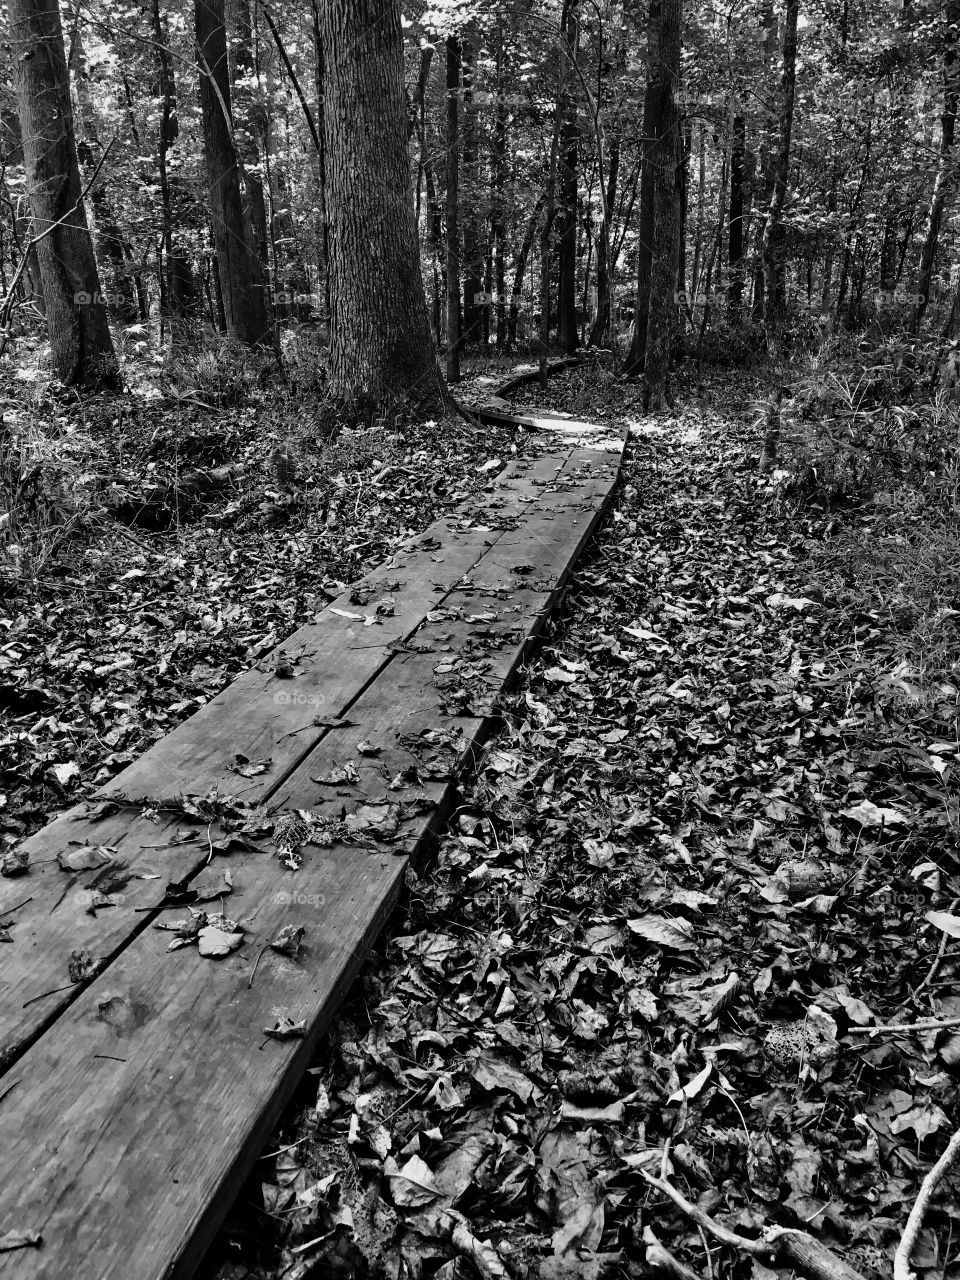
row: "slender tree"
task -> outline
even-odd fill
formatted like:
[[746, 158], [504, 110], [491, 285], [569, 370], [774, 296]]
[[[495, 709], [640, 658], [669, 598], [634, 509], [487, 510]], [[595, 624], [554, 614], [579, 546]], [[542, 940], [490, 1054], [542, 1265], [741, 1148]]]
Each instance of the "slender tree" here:
[[33, 237], [41, 237], [36, 246], [43, 286], [46, 319], [55, 372], [65, 385], [104, 390], [117, 385], [119, 375], [83, 202], [62, 26], [57, 0], [8, 0], [8, 29], [30, 203], [34, 222]]
[[794, 115], [799, 0], [786, 0], [783, 45], [783, 62], [781, 82], [781, 103], [778, 148], [773, 169], [773, 189], [761, 246], [765, 287], [763, 318], [768, 345], [775, 341], [775, 330], [779, 321], [784, 301], [781, 283], [783, 272], [782, 239], [783, 235], [782, 220], [787, 191]]
[[916, 331], [928, 306], [938, 242], [947, 198], [955, 178], [956, 160], [954, 153], [960, 79], [960, 61], [958, 57], [958, 42], [960, 38], [960, 0], [948, 0], [944, 16], [943, 72], [944, 88], [944, 103], [941, 119], [941, 135], [938, 164], [928, 215], [927, 231], [922, 250], [918, 280], [917, 300], [911, 328]]
[[560, 208], [559, 212], [558, 335], [560, 348], [566, 354], [572, 354], [578, 346], [576, 311], [578, 176], [577, 166], [579, 135], [576, 65], [579, 57], [579, 39], [578, 0], [573, 0], [565, 14], [565, 27], [561, 34], [568, 61], [568, 72], [564, 82], [565, 87], [559, 153], [560, 168], [559, 181]]
[[330, 247], [331, 321], [330, 378], [334, 397], [353, 408], [369, 414], [401, 402], [421, 412], [444, 414], [451, 404], [435, 359], [422, 282], [407, 149], [400, 0], [321, 0], [319, 8], [323, 45], [332, 52], [326, 63], [324, 89]]
[[662, 20], [662, 0], [651, 0], [647, 24], [647, 79], [644, 99], [641, 142], [642, 166], [640, 181], [640, 212], [637, 241], [637, 287], [633, 333], [624, 371], [629, 377], [642, 374], [646, 357], [648, 321], [653, 250], [654, 216], [654, 152], [661, 123], [658, 118], [657, 78], [660, 59], [660, 31]]
[[446, 347], [446, 375], [449, 382], [459, 381], [461, 340], [459, 208], [459, 177], [460, 171], [459, 138], [461, 67], [462, 63], [460, 38], [451, 34], [446, 41]]
[[731, 320], [736, 323], [740, 320], [743, 304], [744, 282], [744, 196], [745, 174], [745, 119], [734, 107], [730, 167], [730, 207], [728, 253], [728, 274], [727, 297]]
[[196, 0], [194, 9], [205, 160], [213, 237], [228, 333], [251, 347], [272, 342], [261, 262], [243, 209], [240, 167], [232, 119], [223, 0]]

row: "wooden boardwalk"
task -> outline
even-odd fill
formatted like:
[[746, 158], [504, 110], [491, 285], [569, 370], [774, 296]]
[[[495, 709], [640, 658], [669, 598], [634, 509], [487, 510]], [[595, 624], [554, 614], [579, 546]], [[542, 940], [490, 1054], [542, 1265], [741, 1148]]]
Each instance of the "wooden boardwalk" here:
[[[495, 478], [485, 499], [432, 526], [339, 598], [83, 805], [59, 817], [22, 846], [31, 859], [25, 876], [0, 880], [0, 923], [8, 924], [14, 944], [0, 947], [0, 1233], [36, 1233], [40, 1245], [0, 1252], [0, 1280], [147, 1280], [191, 1276], [391, 910], [410, 860], [422, 854], [454, 795], [456, 777], [495, 722], [496, 701], [522, 662], [613, 492], [625, 437], [569, 418], [536, 418], [546, 449], [535, 461], [513, 463]], [[232, 894], [193, 905], [242, 925], [243, 944], [222, 959], [204, 958], [194, 945], [170, 952], [172, 934], [154, 926], [189, 916], [189, 906], [166, 899], [166, 886], [208, 886], [228, 871]], [[278, 831], [309, 809], [314, 843], [277, 850]], [[287, 925], [304, 929], [300, 953], [288, 956], [267, 946]], [[264, 1034], [284, 1017], [304, 1026], [299, 1038], [277, 1040]], [[247, 778], [236, 773], [236, 757], [271, 761], [265, 772]]]

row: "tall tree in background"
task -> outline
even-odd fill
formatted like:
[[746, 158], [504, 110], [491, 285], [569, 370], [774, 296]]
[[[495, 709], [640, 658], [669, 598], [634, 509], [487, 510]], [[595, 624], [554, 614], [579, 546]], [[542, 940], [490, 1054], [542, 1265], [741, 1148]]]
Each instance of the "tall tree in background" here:
[[228, 333], [251, 347], [272, 342], [262, 267], [243, 208], [238, 155], [233, 130], [223, 0], [195, 0], [195, 25], [205, 159], [213, 237]]
[[74, 0], [69, 47], [68, 71], [72, 73], [77, 112], [75, 119], [78, 135], [77, 147], [78, 157], [90, 186], [89, 197], [97, 247], [108, 278], [109, 290], [106, 298], [108, 310], [123, 324], [131, 324], [140, 319], [133, 279], [127, 268], [129, 245], [122, 232], [107, 192], [107, 186], [102, 173], [96, 173], [103, 154], [98, 128], [98, 121], [91, 91], [91, 78], [80, 27], [81, 17], [79, 2]]
[[578, 0], [572, 0], [565, 14], [565, 24], [561, 37], [568, 59], [568, 72], [566, 76], [559, 153], [560, 168], [559, 183], [560, 210], [558, 292], [558, 339], [561, 350], [566, 354], [573, 354], [579, 343], [576, 313], [578, 178], [577, 165], [579, 134], [577, 109], [579, 96], [576, 73], [579, 48]]
[[765, 290], [763, 310], [764, 325], [768, 346], [772, 346], [785, 303], [783, 279], [784, 271], [782, 221], [788, 183], [795, 100], [798, 13], [800, 0], [786, 0], [783, 45], [783, 62], [781, 84], [781, 100], [778, 147], [772, 173], [773, 185], [771, 199], [761, 243], [761, 255]]
[[661, 124], [657, 117], [659, 102], [657, 91], [660, 56], [660, 31], [662, 19], [662, 0], [651, 0], [647, 24], [647, 79], [643, 107], [642, 133], [640, 144], [642, 155], [642, 167], [640, 183], [640, 211], [637, 242], [637, 287], [634, 323], [631, 342], [624, 370], [628, 376], [639, 376], [643, 371], [646, 355], [653, 245], [654, 217], [654, 151]]
[[733, 110], [730, 167], [730, 204], [729, 219], [727, 300], [731, 319], [735, 324], [740, 320], [743, 303], [744, 281], [744, 198], [746, 149], [744, 116], [740, 114], [735, 103], [731, 105]]
[[83, 204], [62, 27], [57, 0], [8, 0], [8, 23], [27, 182], [34, 222], [33, 237], [43, 236], [36, 245], [44, 294], [47, 324], [55, 372], [65, 385], [93, 389], [110, 388], [118, 383], [118, 368], [100, 288], [99, 274]]
[[657, 43], [656, 88], [654, 111], [657, 124], [655, 145], [652, 152], [654, 219], [646, 355], [644, 366], [644, 407], [650, 412], [667, 406], [673, 323], [677, 309], [676, 296], [678, 261], [681, 235], [679, 117], [677, 94], [680, 70], [682, 0], [663, 0], [660, 11]]
[[426, 413], [443, 414], [450, 403], [435, 357], [425, 301], [409, 176], [400, 0], [321, 0], [319, 7], [323, 44], [337, 55], [327, 59], [324, 85], [330, 255], [331, 330], [330, 379], [334, 397], [367, 414], [399, 401]]
[[948, 0], [944, 16], [943, 90], [944, 104], [941, 119], [941, 136], [938, 163], [929, 210], [927, 232], [922, 251], [918, 279], [918, 297], [912, 321], [913, 332], [917, 330], [928, 304], [939, 237], [947, 197], [956, 177], [955, 139], [960, 83], [960, 63], [958, 59], [958, 41], [960, 37], [960, 0]]
[[446, 238], [445, 254], [446, 274], [446, 375], [449, 382], [459, 381], [461, 340], [459, 213], [459, 126], [460, 120], [461, 44], [458, 35], [449, 35], [446, 41]]
[[481, 298], [483, 291], [479, 219], [477, 209], [480, 192], [479, 175], [479, 137], [478, 106], [474, 100], [474, 86], [476, 75], [476, 56], [475, 41], [471, 36], [462, 39], [462, 180], [460, 198], [465, 207], [462, 219], [462, 242], [464, 279], [463, 292], [463, 329], [461, 346], [479, 342], [482, 335], [482, 322], [485, 308]]

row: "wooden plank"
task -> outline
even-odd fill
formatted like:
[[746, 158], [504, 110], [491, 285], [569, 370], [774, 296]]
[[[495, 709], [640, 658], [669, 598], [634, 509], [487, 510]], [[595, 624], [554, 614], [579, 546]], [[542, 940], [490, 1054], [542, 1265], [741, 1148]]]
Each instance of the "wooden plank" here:
[[[204, 864], [209, 842], [202, 827], [200, 845], [170, 846], [184, 822], [181, 817], [160, 814], [155, 825], [128, 808], [96, 822], [85, 817], [85, 806], [77, 806], [22, 844], [31, 861], [30, 875], [0, 882], [0, 921], [13, 920], [14, 947], [3, 947], [5, 999], [0, 1007], [0, 1073], [74, 1001], [84, 984], [70, 982], [70, 959], [82, 949], [104, 967], [148, 924], [145, 909], [160, 900], [164, 885], [195, 873]], [[341, 716], [394, 655], [390, 644], [367, 638], [381, 629], [350, 621], [327, 609], [318, 621], [296, 633], [313, 645], [313, 658], [295, 680], [280, 680], [264, 671], [250, 671], [98, 793], [106, 797], [170, 799], [180, 791], [201, 795], [216, 784], [223, 794], [240, 794], [249, 805], [269, 801], [284, 779], [330, 730], [311, 724], [316, 715]], [[396, 614], [388, 619], [392, 636], [404, 642], [451, 588], [563, 472], [564, 455], [552, 455], [511, 471], [493, 494], [501, 527], [492, 533], [473, 527], [461, 533], [452, 519], [433, 526], [390, 564], [368, 575], [363, 584], [379, 584], [398, 573], [408, 576], [408, 589], [397, 594]], [[69, 877], [58, 865], [57, 856], [79, 846], [105, 847], [102, 864]], [[252, 759], [272, 758], [269, 773], [248, 780], [229, 771], [231, 753], [238, 750]], [[443, 563], [436, 563], [431, 549], [435, 537], [446, 547]], [[113, 905], [96, 909], [93, 894], [106, 891]], [[344, 609], [359, 612], [346, 595]], [[281, 646], [292, 654], [292, 640]]]
[[[227, 764], [235, 752], [253, 759], [272, 757], [271, 780], [282, 779], [313, 747], [323, 733], [310, 723], [317, 716], [337, 716], [390, 659], [391, 643], [403, 643], [425, 615], [504, 532], [504, 524], [539, 499], [541, 488], [561, 470], [568, 454], [547, 455], [527, 464], [512, 464], [492, 495], [501, 501], [495, 510], [488, 505], [476, 512], [482, 521], [463, 530], [454, 518], [434, 523], [391, 561], [368, 574], [200, 710], [155, 745], [97, 794], [134, 799], [186, 791], [201, 795], [215, 785], [230, 792], [236, 784]], [[275, 673], [280, 652], [288, 656], [302, 655], [292, 679], [278, 679]], [[382, 598], [395, 612], [369, 627], [364, 619]], [[370, 611], [351, 602], [357, 591], [371, 595]], [[404, 585], [397, 591], [387, 589], [399, 580]]]
[[[250, 944], [221, 962], [203, 960], [191, 950], [167, 954], [167, 933], [145, 930], [98, 976], [8, 1074], [0, 1104], [0, 1224], [44, 1233], [43, 1248], [0, 1256], [0, 1276], [57, 1278], [93, 1273], [103, 1280], [129, 1276], [134, 1257], [138, 1279], [189, 1277], [297, 1080], [399, 891], [406, 859], [371, 841], [366, 849], [340, 845], [325, 851], [309, 849], [301, 871], [284, 874], [266, 850], [232, 859], [242, 891], [228, 909], [248, 927]], [[416, 633], [417, 652], [398, 655], [350, 709], [356, 725], [324, 738], [276, 794], [283, 806], [307, 808], [326, 787], [314, 780], [344, 757], [359, 759], [360, 734], [382, 746], [379, 764], [371, 763], [346, 807], [392, 795], [430, 806], [412, 817], [407, 843], [419, 846], [452, 788], [448, 780], [422, 779], [394, 792], [387, 780], [419, 758], [416, 744], [423, 729], [448, 725], [436, 667], [486, 637], [487, 679], [494, 693], [515, 668], [558, 589], [536, 590], [526, 578], [562, 583], [611, 492], [614, 475], [585, 477], [581, 461], [568, 486], [531, 515], [515, 542], [532, 568], [495, 601], [496, 619], [463, 620], [456, 613], [476, 610], [477, 584], [503, 569], [486, 563]], [[282, 926], [304, 924], [306, 949], [296, 962], [268, 952], [250, 986], [256, 950]], [[272, 1024], [279, 1008], [307, 1024], [302, 1041], [260, 1043], [258, 1029]], [[461, 720], [460, 760], [465, 759], [490, 722], [472, 716]], [[323, 803], [328, 810], [345, 802], [336, 795]]]

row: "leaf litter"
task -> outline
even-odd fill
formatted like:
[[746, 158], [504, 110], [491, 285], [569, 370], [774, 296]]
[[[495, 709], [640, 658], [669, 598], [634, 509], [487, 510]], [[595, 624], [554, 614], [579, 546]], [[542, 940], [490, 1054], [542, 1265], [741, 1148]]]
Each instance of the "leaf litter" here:
[[[638, 419], [617, 507], [579, 571], [566, 616], [504, 711], [504, 726], [443, 835], [435, 868], [421, 879], [409, 871], [406, 917], [334, 1026], [316, 1065], [317, 1105], [293, 1114], [275, 1144], [295, 1144], [264, 1172], [264, 1203], [285, 1225], [260, 1247], [260, 1275], [507, 1276], [536, 1280], [692, 1268], [695, 1274], [743, 1275], [744, 1254], [707, 1238], [660, 1188], [668, 1183], [739, 1238], [757, 1242], [766, 1228], [804, 1230], [870, 1280], [886, 1276], [907, 1212], [956, 1117], [960, 956], [948, 944], [960, 933], [955, 760], [957, 688], [944, 678], [920, 700], [907, 676], [889, 679], [898, 639], [816, 561], [824, 522], [790, 513], [759, 491], [741, 401], [718, 399], [655, 425]], [[929, 1212], [913, 1261], [920, 1274], [939, 1274], [960, 1204], [947, 1185]], [[926, 1018], [929, 1030], [868, 1034]], [[776, 1275], [753, 1253], [753, 1280]], [[581, 395], [587, 374], [563, 378]]]

